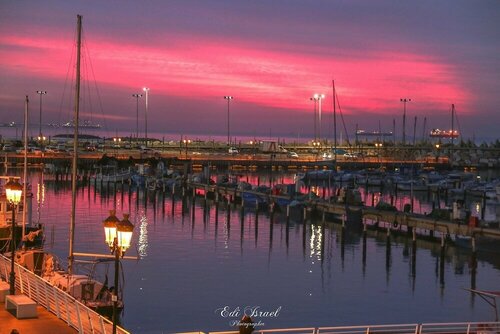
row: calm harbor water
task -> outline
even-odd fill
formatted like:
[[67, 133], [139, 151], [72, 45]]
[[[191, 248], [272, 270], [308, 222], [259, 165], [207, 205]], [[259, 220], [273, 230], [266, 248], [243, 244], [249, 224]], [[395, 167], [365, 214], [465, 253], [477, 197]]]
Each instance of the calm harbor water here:
[[[476, 261], [467, 250], [450, 247], [441, 255], [439, 243], [419, 239], [415, 255], [409, 239], [393, 236], [388, 242], [385, 232], [370, 231], [366, 238], [356, 234], [343, 233], [338, 225], [329, 223], [322, 227], [320, 222], [291, 221], [287, 230], [285, 215], [277, 214], [271, 226], [268, 213], [260, 212], [257, 222], [254, 209], [247, 209], [242, 217], [239, 207], [232, 207], [228, 217], [225, 205], [221, 204], [217, 221], [213, 204], [209, 205], [204, 218], [203, 199], [197, 199], [194, 210], [190, 199], [183, 205], [179, 198], [173, 202], [168, 194], [164, 202], [161, 195], [146, 197], [144, 191], [120, 185], [103, 189], [86, 186], [79, 189], [77, 210], [76, 251], [106, 253], [102, 223], [110, 209], [116, 208], [119, 218], [125, 213], [131, 212], [131, 221], [135, 224], [134, 241], [136, 248], [128, 251], [129, 255], [139, 255], [140, 261], [123, 261], [125, 281], [125, 310], [122, 324], [133, 333], [167, 333], [176, 331], [229, 330], [231, 321], [240, 319], [245, 307], [258, 307], [260, 311], [275, 311], [276, 316], [254, 317], [254, 321], [263, 323], [265, 328], [402, 323], [494, 320], [493, 310], [480, 298], [475, 298], [462, 288], [475, 287], [487, 290], [497, 290], [500, 279], [500, 255], [478, 253]], [[67, 258], [71, 191], [69, 182], [56, 184], [50, 177], [34, 171], [29, 175], [34, 195], [33, 219], [46, 225], [46, 248], [63, 258]], [[415, 200], [415, 211], [430, 212], [432, 198], [420, 194]], [[396, 205], [401, 207], [410, 197], [401, 194]], [[494, 216], [496, 204], [489, 203], [486, 212]], [[108, 272], [111, 281], [113, 273], [111, 265]], [[365, 197], [367, 202], [372, 201], [369, 193]], [[281, 175], [285, 181], [292, 176]], [[470, 203], [470, 207], [477, 207], [477, 203]]]

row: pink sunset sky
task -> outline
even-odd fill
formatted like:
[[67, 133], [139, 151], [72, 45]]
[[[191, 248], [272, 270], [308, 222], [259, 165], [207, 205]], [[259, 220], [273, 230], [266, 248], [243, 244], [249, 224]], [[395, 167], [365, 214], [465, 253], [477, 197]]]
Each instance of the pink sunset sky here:
[[[72, 118], [70, 101], [73, 87], [76, 20], [76, 14], [83, 15], [84, 38], [82, 116], [105, 125], [106, 129], [135, 132], [136, 103], [131, 94], [140, 92], [143, 86], [150, 87], [148, 125], [151, 133], [184, 133], [226, 135], [227, 105], [223, 95], [231, 95], [231, 130], [233, 135], [313, 136], [314, 103], [309, 98], [315, 93], [324, 93], [322, 131], [329, 138], [332, 132], [332, 82], [333, 78], [348, 130], [351, 136], [356, 126], [368, 130], [391, 130], [395, 118], [399, 134], [404, 107], [399, 98], [412, 98], [407, 107], [407, 133], [412, 133], [414, 116], [421, 136], [424, 116], [428, 128], [449, 128], [451, 103], [455, 104], [462, 133], [466, 139], [474, 136], [490, 140], [498, 138], [497, 128], [500, 123], [499, 104], [500, 45], [497, 34], [500, 30], [500, 4], [495, 1], [308, 1], [54, 1], [41, 3], [34, 1], [3, 1], [0, 5], [0, 123], [22, 122], [24, 96], [29, 94], [34, 115], [30, 120], [32, 126], [38, 126], [39, 89], [49, 92], [43, 98], [43, 123], [66, 122]], [[143, 131], [144, 97], [140, 101], [140, 126]]]

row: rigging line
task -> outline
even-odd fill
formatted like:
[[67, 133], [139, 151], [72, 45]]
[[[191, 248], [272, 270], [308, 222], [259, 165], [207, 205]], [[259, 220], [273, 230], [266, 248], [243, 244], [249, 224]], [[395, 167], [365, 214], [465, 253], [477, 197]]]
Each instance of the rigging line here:
[[92, 75], [97, 95], [98, 99], [99, 106], [101, 113], [105, 131], [107, 137], [109, 137], [108, 128], [106, 120], [102, 103], [102, 101], [99, 89], [98, 90], [97, 82], [95, 78], [95, 74], [91, 57], [90, 56], [90, 52], [87, 47], [86, 53], [87, 52], [88, 54], [89, 62]]
[[351, 147], [352, 146], [350, 142], [349, 137], [346, 126], [343, 114], [342, 109], [340, 105], [340, 102], [337, 94], [335, 94], [336, 96], [337, 104], [339, 108], [339, 111], [343, 125], [346, 137], [346, 141], [347, 141], [349, 147]]
[[[74, 76], [74, 71], [71, 70], [75, 67], [71, 65], [74, 64], [75, 51], [76, 47], [76, 39], [77, 31], [75, 30], [73, 41], [73, 47], [71, 47], [71, 51], [70, 58], [68, 65], [65, 79], [63, 89], [63, 95], [62, 95], [59, 107], [59, 113], [57, 122], [56, 126], [60, 126], [61, 122], [63, 105], [65, 104], [65, 100], [66, 92], [68, 85], [68, 78], [71, 71], [71, 77], [70, 82], [73, 82]], [[68, 110], [71, 110], [71, 105], [70, 107]], [[71, 98], [71, 95], [70, 97], [67, 98]]]
[[[88, 67], [88, 58], [85, 54], [86, 47], [84, 47], [83, 59], [84, 74], [84, 78], [83, 82], [84, 86], [84, 90], [88, 93], [86, 93], [86, 98], [85, 102], [88, 103], [84, 106], [84, 110], [85, 110], [83, 114], [88, 115], [90, 111], [90, 120], [92, 120], [93, 107], [92, 100], [91, 87], [88, 72], [89, 74]], [[85, 130], [84, 126], [81, 131]]]
[[83, 62], [84, 68], [85, 81], [84, 79], [85, 90], [87, 91], [88, 107], [89, 112], [84, 113], [88, 115], [90, 111], [90, 121], [92, 121], [93, 115], [93, 107], [91, 90], [89, 70], [88, 69], [88, 64], [90, 61], [90, 57], [86, 43], [86, 39], [84, 34], [83, 38], [84, 42]]

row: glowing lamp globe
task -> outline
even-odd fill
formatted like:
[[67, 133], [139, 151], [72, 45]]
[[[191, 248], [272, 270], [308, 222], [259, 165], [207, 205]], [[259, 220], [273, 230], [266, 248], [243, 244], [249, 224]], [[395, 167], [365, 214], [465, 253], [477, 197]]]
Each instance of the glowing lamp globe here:
[[115, 210], [110, 210], [109, 213], [110, 213], [109, 217], [104, 220], [103, 223], [105, 234], [105, 240], [108, 245], [112, 250], [113, 248], [114, 241], [117, 236], [117, 226], [120, 222], [120, 220], [116, 217], [116, 213]]
[[16, 180], [11, 179], [6, 183], [5, 187], [6, 191], [6, 196], [8, 201], [15, 205], [19, 205], [21, 198], [23, 189], [20, 183]]
[[117, 235], [118, 245], [121, 249], [122, 255], [126, 252], [126, 250], [130, 247], [133, 233], [134, 226], [129, 220], [129, 214], [124, 214], [124, 216], [123, 220], [118, 223], [117, 228]]

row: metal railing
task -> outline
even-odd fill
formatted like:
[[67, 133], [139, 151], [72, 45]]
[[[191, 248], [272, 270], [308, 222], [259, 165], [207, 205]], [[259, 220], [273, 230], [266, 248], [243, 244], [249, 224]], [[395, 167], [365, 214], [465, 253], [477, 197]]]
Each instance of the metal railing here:
[[[357, 326], [319, 327], [321, 328], [296, 328], [255, 330], [252, 334], [268, 334], [272, 333], [289, 334], [383, 334], [473, 334], [496, 334], [500, 333], [500, 322], [483, 322], [469, 323], [466, 322], [462, 323], [435, 323], [413, 324], [379, 325]], [[238, 334], [240, 331], [226, 331], [224, 332], [209, 332], [209, 334]]]
[[[16, 279], [15, 284], [17, 290], [26, 295], [38, 304], [42, 306], [82, 334], [103, 334], [112, 333], [112, 322], [97, 313], [59, 288], [55, 287], [45, 280], [16, 263], [15, 268]], [[7, 281], [10, 273], [10, 259], [0, 254], [0, 277]], [[121, 327], [117, 327], [117, 333], [122, 334], [131, 334]]]

